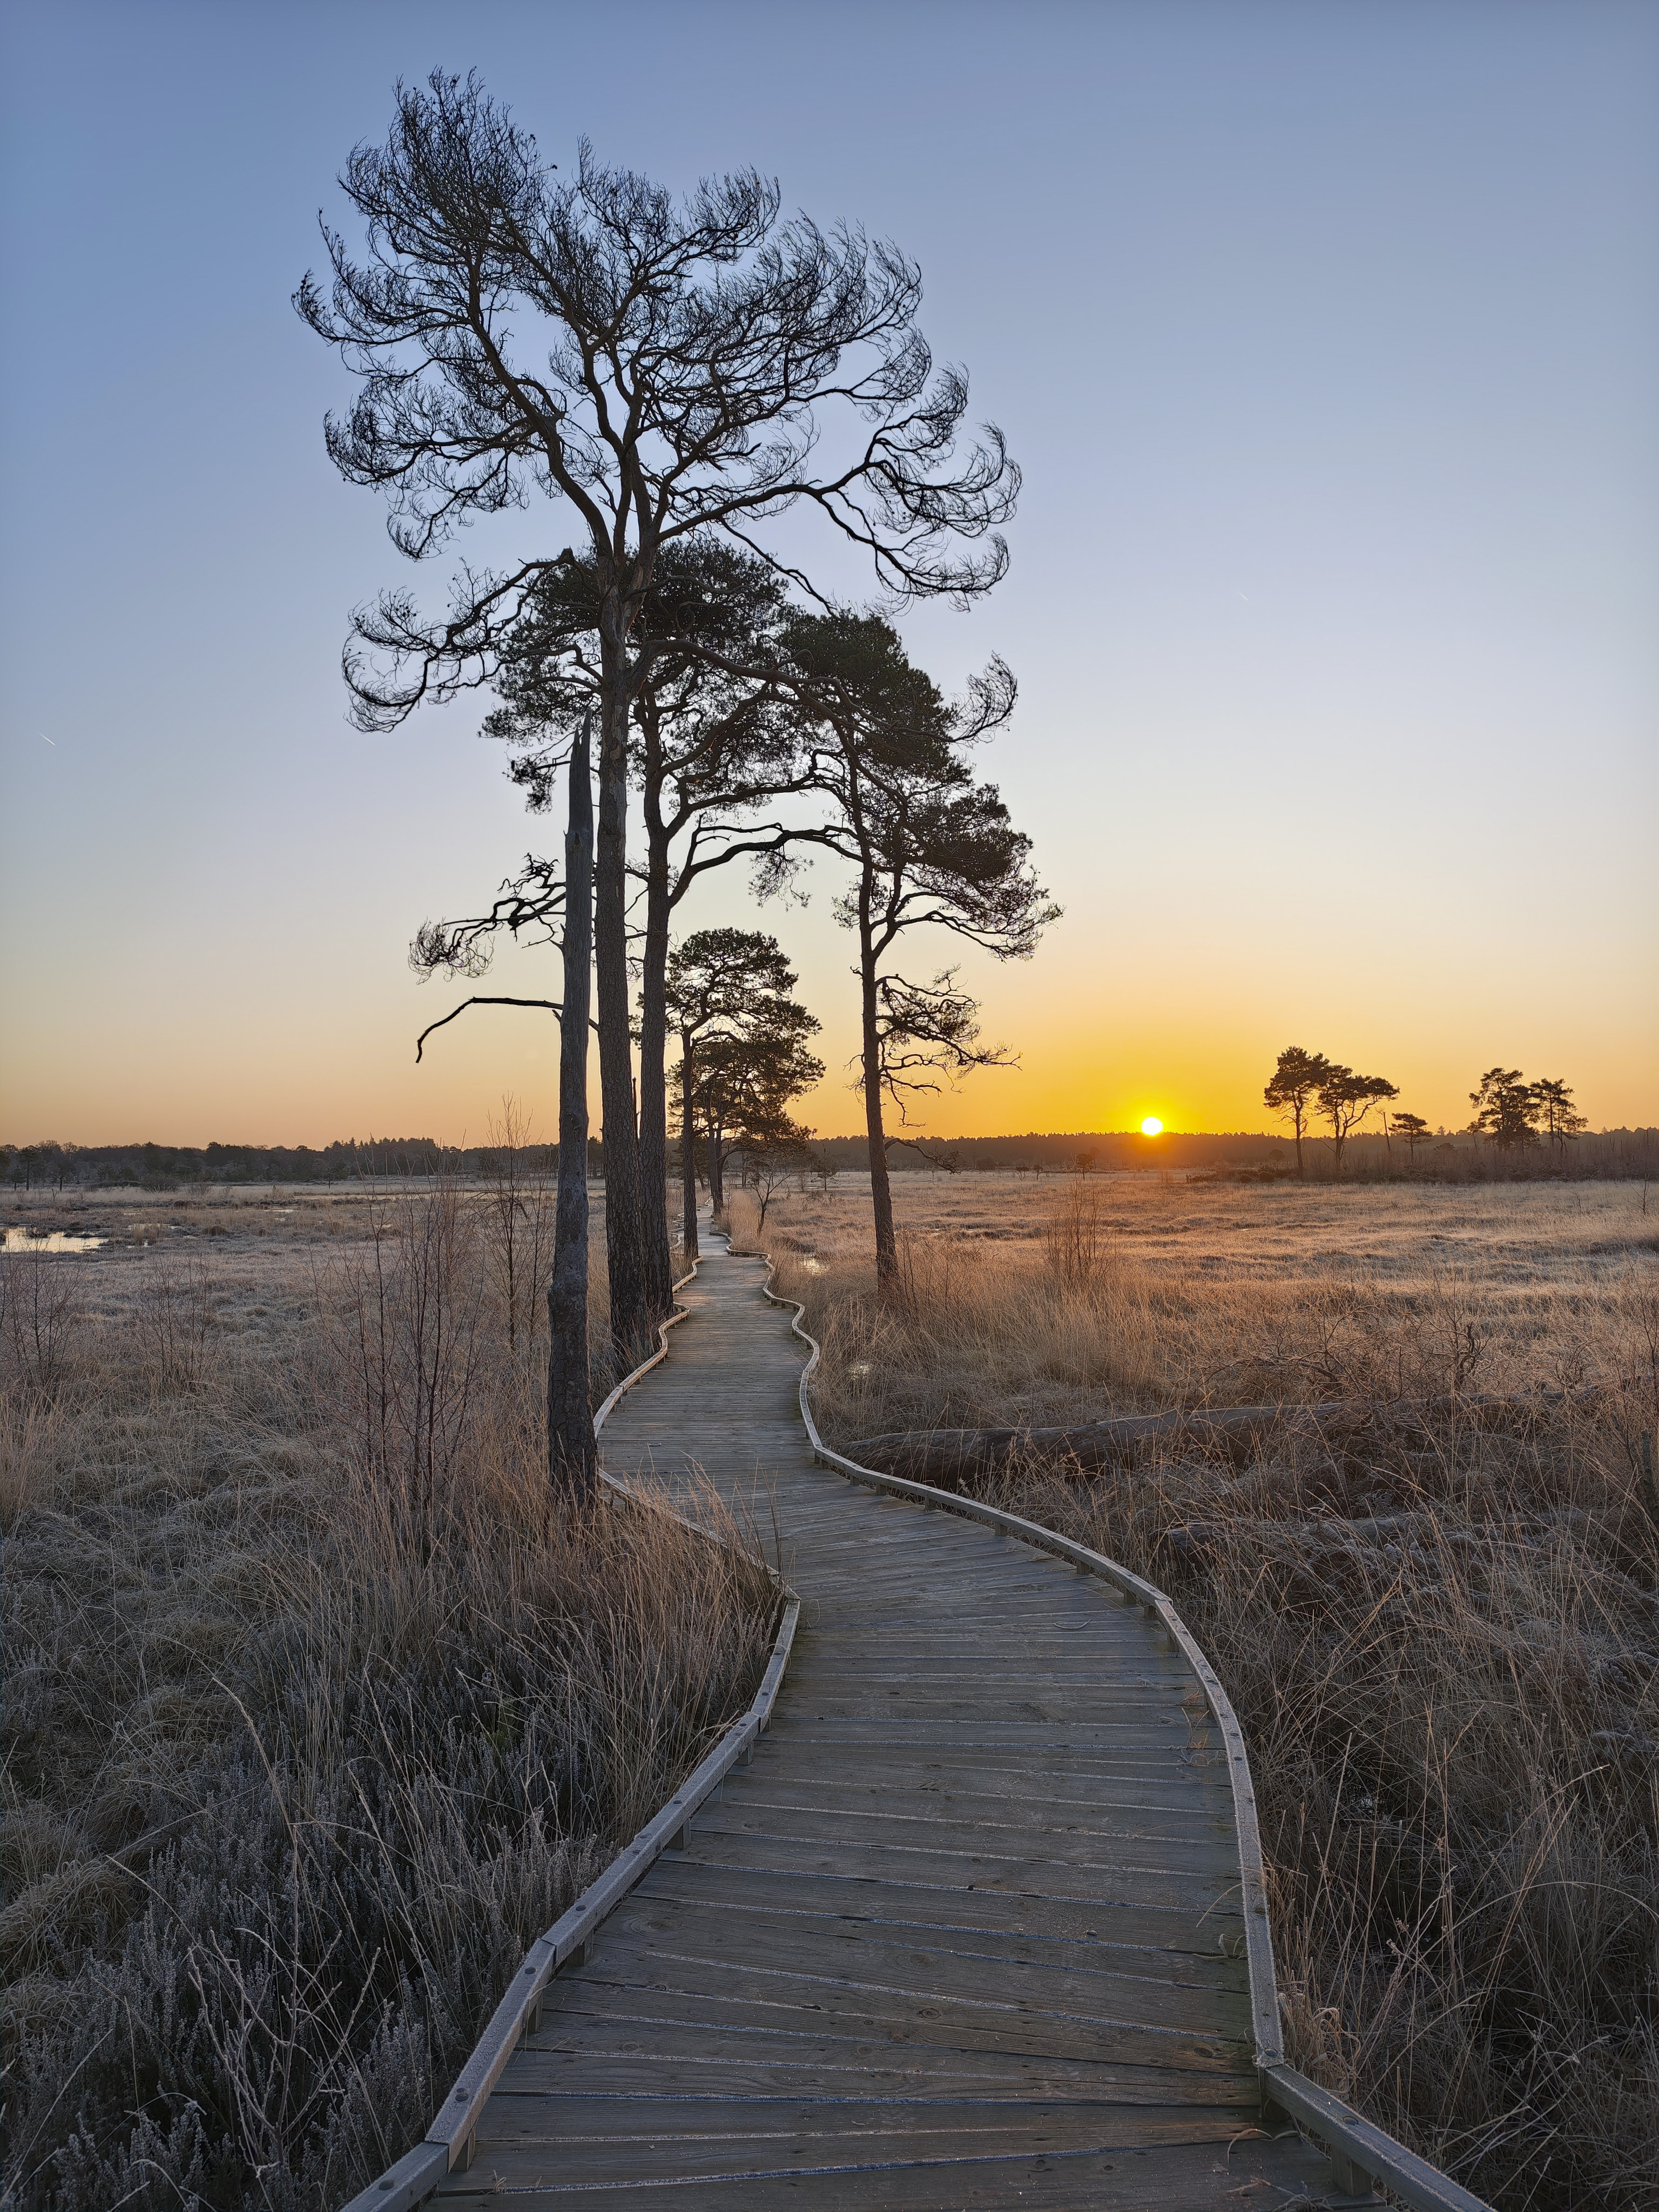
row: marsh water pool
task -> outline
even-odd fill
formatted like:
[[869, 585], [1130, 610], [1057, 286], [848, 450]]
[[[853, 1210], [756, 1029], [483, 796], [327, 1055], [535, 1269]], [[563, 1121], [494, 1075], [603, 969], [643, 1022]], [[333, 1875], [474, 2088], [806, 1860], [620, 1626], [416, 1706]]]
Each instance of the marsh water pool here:
[[54, 1231], [38, 1234], [23, 1226], [7, 1226], [3, 1231], [3, 1251], [53, 1254], [84, 1254], [100, 1249], [111, 1241], [105, 1236]]

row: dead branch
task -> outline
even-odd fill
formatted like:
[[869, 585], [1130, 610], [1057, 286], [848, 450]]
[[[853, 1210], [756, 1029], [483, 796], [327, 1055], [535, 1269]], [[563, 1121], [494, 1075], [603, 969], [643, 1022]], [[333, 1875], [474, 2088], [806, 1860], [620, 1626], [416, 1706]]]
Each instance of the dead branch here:
[[481, 1005], [501, 1005], [538, 1008], [551, 1012], [556, 1019], [560, 1018], [562, 1009], [556, 1001], [498, 995], [475, 995], [464, 1001], [449, 1013], [428, 1026], [416, 1040], [416, 1064], [422, 1060], [424, 1042], [430, 1035], [456, 1018], [471, 1006]]
[[1375, 1434], [1378, 1428], [1419, 1431], [1429, 1415], [1491, 1422], [1495, 1414], [1547, 1411], [1597, 1395], [1594, 1386], [1579, 1391], [1535, 1391], [1512, 1397], [1489, 1394], [1388, 1401], [1351, 1401], [1175, 1410], [1158, 1414], [1121, 1416], [1074, 1427], [945, 1429], [887, 1433], [860, 1440], [848, 1446], [848, 1455], [873, 1470], [921, 1480], [959, 1479], [994, 1471], [1018, 1454], [1032, 1452], [1091, 1473], [1132, 1461], [1150, 1447], [1172, 1445], [1242, 1462], [1267, 1437], [1314, 1437], [1327, 1443], [1344, 1435]]

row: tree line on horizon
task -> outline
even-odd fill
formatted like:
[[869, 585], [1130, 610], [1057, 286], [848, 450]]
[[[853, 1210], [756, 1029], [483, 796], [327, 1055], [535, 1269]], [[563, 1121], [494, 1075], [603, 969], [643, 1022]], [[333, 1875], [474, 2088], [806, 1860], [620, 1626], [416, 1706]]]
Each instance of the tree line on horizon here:
[[[451, 1176], [489, 1182], [498, 1168], [500, 1147], [493, 1144], [459, 1146], [421, 1138], [339, 1140], [324, 1146], [85, 1145], [47, 1139], [29, 1145], [0, 1143], [0, 1179], [10, 1188], [92, 1192], [136, 1188], [161, 1192], [189, 1188], [323, 1184]], [[888, 1139], [890, 1171], [1064, 1176], [1176, 1167], [1273, 1177], [1285, 1170], [1286, 1138], [1268, 1132], [1167, 1132], [1154, 1139], [1129, 1131], [1023, 1132], [930, 1139]], [[1508, 1176], [1565, 1172], [1568, 1155], [1542, 1143], [1500, 1150], [1478, 1130], [1431, 1132], [1430, 1174], [1455, 1180], [1494, 1171]], [[1659, 1128], [1620, 1127], [1576, 1137], [1571, 1158], [1576, 1175], [1659, 1177]], [[867, 1138], [804, 1132], [804, 1148], [788, 1148], [781, 1175], [796, 1184], [867, 1170]], [[526, 1140], [520, 1147], [523, 1173], [550, 1176], [556, 1173], [557, 1144]], [[734, 1123], [721, 1128], [720, 1170], [747, 1176], [743, 1133]], [[603, 1141], [589, 1137], [588, 1179], [604, 1180]], [[1380, 1127], [1356, 1133], [1353, 1144], [1391, 1148]], [[708, 1183], [708, 1149], [701, 1140], [694, 1172], [700, 1183]], [[1370, 1179], [1382, 1170], [1373, 1152], [1368, 1167], [1346, 1170]], [[1314, 1135], [1308, 1143], [1323, 1152], [1330, 1140]], [[1412, 1169], [1423, 1173], [1423, 1139]]]
[[0, 1179], [27, 1188], [143, 1188], [168, 1190], [185, 1182], [222, 1184], [325, 1182], [434, 1175], [459, 1160], [471, 1165], [477, 1151], [459, 1151], [432, 1138], [372, 1139], [335, 1141], [320, 1147], [210, 1143], [204, 1146], [165, 1146], [149, 1140], [135, 1144], [96, 1146], [44, 1138], [31, 1145], [0, 1144]]
[[[1292, 1125], [1297, 1176], [1304, 1176], [1304, 1140], [1315, 1121], [1325, 1121], [1334, 1146], [1334, 1174], [1340, 1177], [1345, 1147], [1374, 1108], [1379, 1109], [1386, 1142], [1399, 1135], [1413, 1163], [1417, 1148], [1431, 1134], [1426, 1120], [1413, 1112], [1388, 1112], [1388, 1103], [1399, 1097], [1398, 1086], [1383, 1077], [1357, 1074], [1352, 1067], [1295, 1045], [1280, 1051], [1273, 1073], [1264, 1087], [1264, 1103]], [[1559, 1153], [1589, 1127], [1588, 1118], [1573, 1105], [1574, 1092], [1563, 1079], [1526, 1079], [1520, 1070], [1495, 1066], [1484, 1073], [1469, 1098], [1474, 1111], [1466, 1133], [1486, 1139], [1500, 1151], [1514, 1151], [1547, 1141]]]
[[[0, 1144], [0, 1180], [16, 1188], [65, 1190], [140, 1188], [165, 1192], [189, 1185], [223, 1186], [356, 1182], [490, 1175], [495, 1146], [455, 1146], [424, 1136], [337, 1140], [319, 1147], [209, 1143], [204, 1146], [165, 1146], [151, 1141], [126, 1145], [97, 1146], [46, 1139], [30, 1145]], [[603, 1176], [602, 1146], [596, 1137], [589, 1141], [589, 1176]], [[550, 1172], [556, 1163], [556, 1146], [528, 1148], [541, 1154], [542, 1167]]]

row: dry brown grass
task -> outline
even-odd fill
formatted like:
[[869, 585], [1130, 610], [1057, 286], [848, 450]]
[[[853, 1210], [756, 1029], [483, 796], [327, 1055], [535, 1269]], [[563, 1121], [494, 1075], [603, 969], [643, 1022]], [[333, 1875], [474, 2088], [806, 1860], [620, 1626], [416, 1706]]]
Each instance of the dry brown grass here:
[[[905, 1278], [915, 1295], [895, 1311], [875, 1307], [867, 1208], [860, 1188], [774, 1199], [767, 1244], [828, 1333], [820, 1395], [823, 1417], [844, 1438], [907, 1427], [1073, 1423], [1113, 1413], [1338, 1395], [1352, 1385], [1393, 1395], [1457, 1386], [1489, 1392], [1584, 1381], [1627, 1332], [1620, 1313], [1659, 1251], [1659, 1209], [1644, 1216], [1639, 1185], [1240, 1188], [1131, 1176], [1036, 1185], [1015, 1176], [908, 1176], [894, 1177]], [[732, 1214], [740, 1236], [752, 1218], [752, 1200], [739, 1194]]]
[[751, 1694], [773, 1609], [765, 1577], [652, 1512], [599, 1510], [579, 1526], [550, 1510], [538, 1457], [538, 1338], [526, 1312], [507, 1351], [501, 1255], [483, 1200], [441, 1192], [255, 1207], [130, 1208], [95, 1209], [117, 1241], [92, 1259], [8, 1258], [0, 1332], [6, 1389], [0, 1437], [8, 1666], [3, 1772], [6, 2202], [72, 2212], [334, 2203], [415, 2141], [520, 1955]]
[[[1632, 1187], [1303, 1193], [1114, 1181], [1036, 1192], [1011, 1178], [900, 1181], [906, 1297], [885, 1310], [874, 1303], [867, 1212], [848, 1195], [793, 1198], [766, 1225], [782, 1290], [803, 1299], [825, 1352], [817, 1403], [837, 1441], [903, 1427], [1067, 1423], [1122, 1409], [1343, 1396], [1374, 1411], [1333, 1446], [1285, 1441], [1245, 1467], [1177, 1455], [1089, 1479], [1029, 1455], [997, 1482], [997, 1499], [1091, 1543], [1169, 1588], [1225, 1681], [1249, 1739], [1274, 1886], [1280, 1973], [1291, 2057], [1509, 2212], [1659, 2204], [1659, 1509], [1637, 1474], [1636, 1438], [1659, 1425], [1659, 1279], [1654, 1230]], [[1456, 1400], [1541, 1385], [1577, 1395], [1480, 1412]], [[1401, 1399], [1452, 1401], [1407, 1414]]]

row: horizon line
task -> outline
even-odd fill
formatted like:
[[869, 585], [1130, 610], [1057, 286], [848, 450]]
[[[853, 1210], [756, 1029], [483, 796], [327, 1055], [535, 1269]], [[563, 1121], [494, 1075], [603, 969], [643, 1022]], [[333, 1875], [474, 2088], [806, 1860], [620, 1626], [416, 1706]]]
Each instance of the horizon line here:
[[[179, 1152], [219, 1151], [316, 1152], [392, 1145], [428, 1145], [441, 1151], [470, 1152], [498, 1149], [488, 1140], [454, 1143], [426, 1134], [416, 1136], [374, 1136], [332, 1139], [322, 1145], [255, 1139], [210, 1140], [197, 1145], [148, 1139], [94, 1142], [43, 1137], [24, 1143], [0, 1138], [0, 1150], [15, 1158], [27, 1151], [52, 1149], [76, 1152], [155, 1149]], [[887, 1136], [889, 1146], [983, 1146], [1039, 1141], [1132, 1142], [1152, 1147], [1170, 1139], [1243, 1140], [1294, 1145], [1291, 1131], [1178, 1129], [1166, 1127], [1153, 1135], [1137, 1128], [1117, 1130], [1030, 1130], [983, 1135]], [[1659, 1123], [1607, 1126], [1582, 1133], [1600, 1136], [1659, 1134]], [[828, 1134], [809, 1132], [810, 1141], [823, 1144], [868, 1143], [866, 1131]], [[1389, 1133], [1378, 1127], [1352, 1130], [1345, 1140], [1348, 1144], [1383, 1138]], [[1480, 1133], [1468, 1125], [1454, 1128], [1442, 1124], [1431, 1133], [1449, 1138]], [[1330, 1134], [1311, 1130], [1304, 1133], [1304, 1145], [1334, 1142]], [[589, 1144], [603, 1144], [602, 1134], [590, 1130]], [[556, 1138], [550, 1138], [541, 1149], [556, 1149]]]

